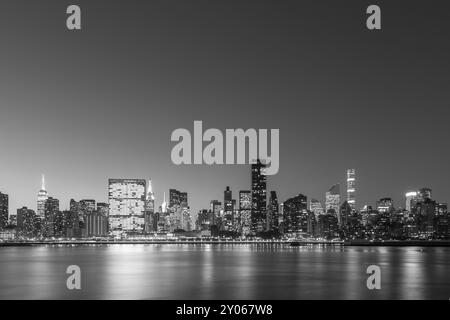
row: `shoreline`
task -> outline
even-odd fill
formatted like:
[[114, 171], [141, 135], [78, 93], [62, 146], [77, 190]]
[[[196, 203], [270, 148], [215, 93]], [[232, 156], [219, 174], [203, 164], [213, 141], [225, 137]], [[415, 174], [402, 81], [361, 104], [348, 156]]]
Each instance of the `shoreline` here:
[[226, 241], [210, 240], [199, 241], [193, 240], [186, 241], [174, 240], [156, 240], [154, 241], [144, 240], [108, 241], [45, 241], [23, 242], [4, 242], [0, 243], [0, 247], [15, 247], [46, 246], [65, 246], [88, 245], [97, 245], [101, 246], [106, 245], [146, 245], [155, 244], [198, 245], [249, 245], [254, 244], [259, 245], [263, 244], [268, 245], [299, 246], [309, 246], [313, 245], [320, 246], [356, 247], [360, 246], [375, 247], [450, 247], [450, 241], [446, 240], [438, 241], [421, 241], [417, 240], [403, 241], [357, 241], [359, 240], [337, 242], [325, 241], [321, 242], [305, 241], [252, 241], [238, 240], [234, 241], [230, 240]]

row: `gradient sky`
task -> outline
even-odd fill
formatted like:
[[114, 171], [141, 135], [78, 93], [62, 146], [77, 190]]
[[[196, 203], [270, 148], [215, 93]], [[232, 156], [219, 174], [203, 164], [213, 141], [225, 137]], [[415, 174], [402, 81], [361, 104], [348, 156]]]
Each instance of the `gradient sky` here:
[[[449, 18], [444, 1], [375, 1], [382, 8], [382, 31], [368, 31], [365, 26], [367, 1], [346, 1], [344, 6], [337, 1], [176, 0], [142, 1], [47, 1], [1, 0], [0, 8], [0, 191], [10, 194], [10, 213], [24, 205], [35, 209], [41, 174], [45, 173], [49, 195], [61, 199], [61, 209], [68, 208], [70, 198], [107, 201], [107, 178], [152, 178], [158, 206], [162, 200], [163, 192], [175, 188], [188, 192], [192, 212], [208, 207], [211, 199], [223, 200], [223, 190], [229, 184], [236, 199], [239, 189], [250, 189], [250, 170], [248, 166], [176, 166], [171, 163], [170, 152], [173, 146], [169, 135], [177, 128], [193, 129], [193, 120], [202, 120], [205, 128], [280, 128], [280, 172], [268, 180], [269, 190], [277, 190], [282, 201], [299, 193], [322, 200], [327, 189], [336, 182], [344, 183], [346, 168], [357, 168], [357, 206], [374, 203], [380, 197], [393, 196], [396, 205], [404, 205], [403, 192], [427, 186], [433, 189], [433, 197], [442, 203], [450, 200], [449, 167], [450, 35]], [[66, 6], [75, 3], [82, 8], [82, 31], [66, 30]]]

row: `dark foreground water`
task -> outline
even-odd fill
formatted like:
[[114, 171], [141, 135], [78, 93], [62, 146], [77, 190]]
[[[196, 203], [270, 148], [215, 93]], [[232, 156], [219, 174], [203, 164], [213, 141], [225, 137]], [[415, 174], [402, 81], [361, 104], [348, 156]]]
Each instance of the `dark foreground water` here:
[[[446, 299], [450, 299], [450, 248], [388, 247], [292, 247], [271, 245], [128, 245], [57, 247], [48, 246], [30, 247], [0, 247], [0, 299]], [[82, 288], [78, 291], [66, 289], [66, 269], [68, 265], [78, 265], [81, 269]], [[366, 270], [369, 265], [378, 265], [381, 269], [381, 290], [368, 290], [366, 284], [367, 277]]]

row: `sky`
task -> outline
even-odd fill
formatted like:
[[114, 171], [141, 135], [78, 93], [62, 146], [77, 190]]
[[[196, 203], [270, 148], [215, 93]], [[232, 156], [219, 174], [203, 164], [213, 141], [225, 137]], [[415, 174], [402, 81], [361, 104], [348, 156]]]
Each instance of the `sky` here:
[[372, 203], [382, 197], [393, 197], [396, 206], [404, 206], [404, 192], [427, 186], [433, 189], [433, 198], [443, 203], [450, 200], [449, 138], [450, 64], [448, 57], [450, 29], [444, 1], [376, 1], [381, 8], [382, 30], [370, 31], [365, 26], [367, 6], [372, 2], [350, 0], [343, 5], [337, 1], [175, 0], [143, 1], [76, 1], [82, 11], [82, 31], [66, 30], [66, 7], [75, 2], [7, 0], [0, 2], [0, 191], [10, 195], [10, 213], [23, 206], [35, 209], [41, 174], [45, 174], [49, 195], [60, 199], [62, 210], [68, 208], [70, 199], [93, 199], [106, 203], [108, 178], [151, 178], [158, 206], [170, 187], [187, 192], [192, 213], [208, 207], [211, 199], [223, 200], [223, 191], [230, 186], [236, 199], [240, 190], [250, 189], [250, 169], [248, 165], [174, 165], [171, 161], [171, 133], [178, 128], [193, 130], [193, 120], [202, 120], [204, 129], [280, 129], [280, 171], [268, 179], [268, 189], [277, 191], [281, 202], [300, 193], [323, 201], [325, 193], [333, 184], [340, 183], [343, 192], [347, 168], [355, 168], [357, 173], [357, 207]]

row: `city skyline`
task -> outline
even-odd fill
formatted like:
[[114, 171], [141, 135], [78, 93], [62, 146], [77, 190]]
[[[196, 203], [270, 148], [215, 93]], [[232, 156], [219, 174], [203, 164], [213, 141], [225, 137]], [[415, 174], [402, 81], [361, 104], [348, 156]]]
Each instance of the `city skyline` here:
[[[43, 216], [45, 201], [49, 198], [53, 198], [57, 199], [61, 202], [60, 206], [63, 211], [70, 209], [71, 200], [76, 199], [84, 200], [91, 199], [99, 203], [108, 203], [108, 196], [104, 199], [99, 199], [92, 197], [80, 197], [70, 196], [66, 206], [62, 203], [61, 198], [57, 193], [48, 192], [46, 185], [45, 175], [41, 174], [41, 187], [37, 193], [34, 206], [20, 205], [16, 209], [11, 208], [11, 194], [0, 190], [4, 194], [8, 195], [9, 207], [9, 215], [16, 215], [18, 210], [24, 208], [32, 209], [39, 215]], [[349, 200], [348, 195], [348, 188], [341, 190], [339, 182], [331, 186], [328, 191], [324, 192], [322, 197], [315, 197], [303, 192], [292, 193], [285, 198], [280, 198], [282, 202], [296, 196], [305, 194], [308, 199], [308, 209], [311, 202], [319, 202], [326, 213], [327, 209], [327, 195], [333, 190], [332, 194], [339, 194], [338, 200], [331, 200], [336, 202], [337, 208], [345, 202]], [[408, 209], [407, 202], [410, 197], [417, 194], [422, 189], [435, 190], [426, 186], [420, 187], [412, 188], [405, 191], [402, 196], [399, 196], [397, 202], [391, 195], [387, 195], [377, 198], [373, 198], [371, 202], [362, 203], [355, 208], [351, 207], [358, 211], [363, 210], [365, 206], [377, 207], [377, 204], [380, 199], [392, 199], [395, 208]], [[141, 183], [145, 182], [146, 200], [150, 196], [154, 204], [154, 210], [156, 211], [163, 206], [166, 191], [163, 191], [163, 197], [160, 202], [156, 201], [152, 179], [136, 178], [108, 178], [107, 183], [112, 181], [121, 180], [137, 180]], [[204, 199], [202, 207], [194, 208], [189, 204], [190, 212], [195, 215], [202, 210], [209, 207], [210, 201], [221, 200], [222, 196], [218, 195], [210, 199]], [[250, 183], [247, 188], [238, 189], [227, 186], [223, 187], [227, 190], [234, 191], [232, 200], [237, 202], [239, 208], [239, 193], [242, 191], [252, 190], [252, 187]], [[266, 201], [269, 201], [270, 192], [274, 191], [278, 194], [277, 188], [271, 189], [266, 187]], [[358, 204], [359, 187], [357, 193], [352, 191], [352, 199], [356, 199]], [[434, 197], [441, 203], [448, 203], [447, 199], [441, 199]], [[355, 169], [345, 169], [346, 177], [348, 177], [349, 170], [353, 170], [353, 175]], [[269, 182], [271, 176], [266, 176], [265, 182]], [[178, 191], [172, 187], [167, 190], [169, 195], [171, 190]], [[359, 184], [358, 178], [353, 177], [354, 181]], [[41, 203], [42, 211], [39, 210], [39, 203]], [[147, 182], [150, 189], [147, 191]], [[188, 195], [193, 196], [188, 192], [184, 192]], [[348, 178], [346, 180], [346, 187]]]
[[[436, 199], [450, 199], [450, 186], [444, 178], [450, 176], [450, 169], [445, 160], [450, 156], [446, 143], [450, 134], [448, 122], [449, 84], [446, 80], [449, 72], [446, 10], [407, 2], [408, 14], [398, 5], [385, 1], [378, 3], [383, 9], [383, 30], [372, 32], [365, 27], [366, 6], [354, 0], [352, 5], [266, 1], [240, 1], [238, 9], [220, 1], [193, 1], [174, 3], [132, 1], [125, 9], [108, 1], [78, 1], [86, 17], [81, 32], [68, 32], [64, 24], [66, 5], [55, 1], [27, 4], [27, 11], [19, 1], [0, 4], [0, 37], [5, 41], [0, 55], [0, 151], [0, 190], [10, 195], [10, 206], [13, 212], [24, 205], [34, 209], [41, 174], [46, 173], [49, 190], [65, 207], [71, 198], [106, 200], [105, 184], [109, 177], [139, 177], [152, 180], [158, 205], [168, 189], [176, 187], [189, 192], [193, 211], [205, 207], [205, 199], [216, 199], [227, 185], [236, 190], [249, 189], [248, 166], [175, 166], [170, 162], [171, 134], [175, 129], [190, 127], [194, 120], [201, 120], [207, 128], [280, 128], [280, 172], [268, 180], [268, 190], [276, 190], [280, 200], [301, 193], [323, 201], [324, 190], [339, 182], [344, 189], [346, 168], [356, 168], [358, 177], [358, 203], [373, 203], [377, 199], [390, 196], [399, 204], [405, 192], [427, 186], [434, 189]], [[432, 24], [420, 17], [432, 17]]]

